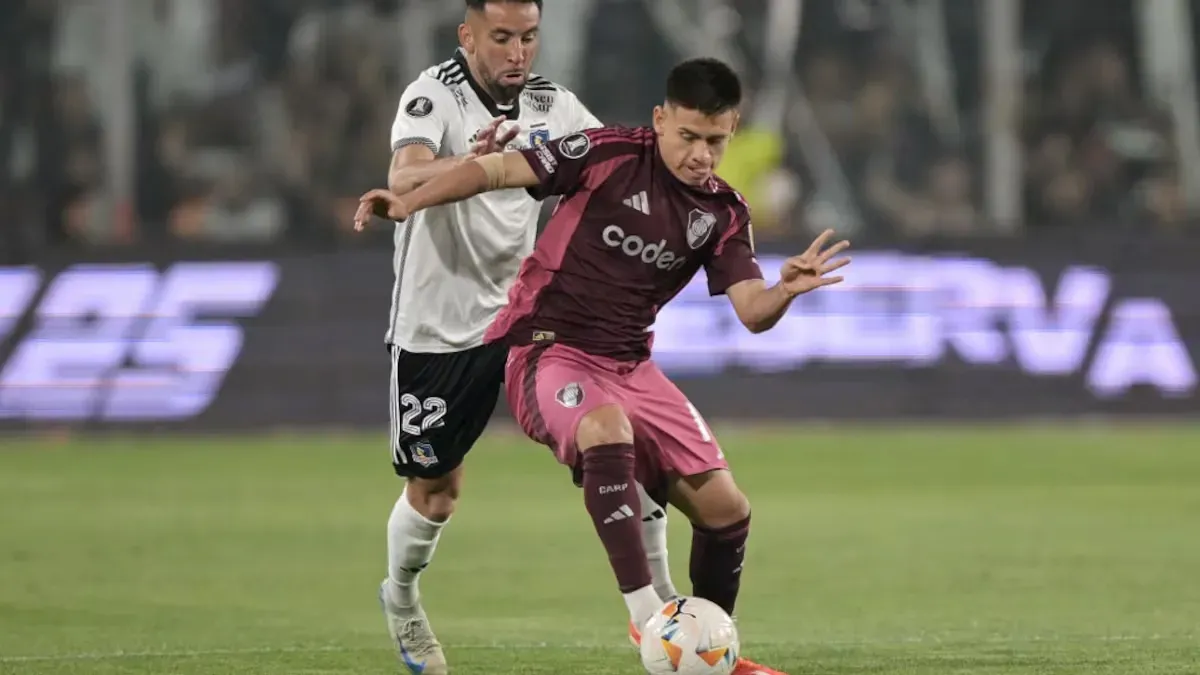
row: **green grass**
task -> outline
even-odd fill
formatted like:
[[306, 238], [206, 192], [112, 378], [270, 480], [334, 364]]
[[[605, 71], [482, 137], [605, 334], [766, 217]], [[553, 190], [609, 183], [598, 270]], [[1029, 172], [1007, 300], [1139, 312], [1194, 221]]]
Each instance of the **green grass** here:
[[[1155, 674], [1200, 672], [1200, 428], [1138, 429], [801, 430], [724, 434], [724, 446], [754, 507], [754, 527], [738, 613], [746, 654], [794, 674]], [[379, 438], [333, 437], [29, 441], [0, 437], [0, 674], [367, 675], [397, 672], [374, 596], [384, 572], [384, 521], [400, 488]], [[640, 673], [636, 656], [624, 643], [625, 611], [578, 492], [546, 450], [495, 434], [471, 456], [464, 502], [423, 582], [426, 604], [458, 675]], [[677, 581], [686, 588], [688, 527], [675, 515], [671, 541]]]

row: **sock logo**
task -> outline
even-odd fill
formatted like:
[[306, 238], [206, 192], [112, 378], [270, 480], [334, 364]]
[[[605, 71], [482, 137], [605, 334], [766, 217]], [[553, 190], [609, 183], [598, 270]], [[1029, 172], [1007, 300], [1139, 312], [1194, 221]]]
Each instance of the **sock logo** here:
[[612, 494], [626, 491], [629, 486], [628, 482], [617, 485], [601, 486], [598, 493], [602, 495], [607, 494]]
[[660, 509], [656, 509], [649, 514], [643, 517], [643, 522], [653, 522], [651, 521], [662, 519], [666, 517], [664, 510]]
[[622, 521], [635, 516], [632, 510], [628, 505], [622, 505], [619, 509], [615, 511], [603, 521], [603, 524], [611, 524], [615, 522]]

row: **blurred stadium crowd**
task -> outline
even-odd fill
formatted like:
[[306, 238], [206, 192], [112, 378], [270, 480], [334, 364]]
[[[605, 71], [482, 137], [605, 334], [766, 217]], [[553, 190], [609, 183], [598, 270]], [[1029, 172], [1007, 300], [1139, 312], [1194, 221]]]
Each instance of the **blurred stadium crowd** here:
[[[419, 70], [450, 55], [460, 2], [439, 2], [425, 59], [403, 38], [411, 0], [8, 0], [0, 4], [0, 201], [5, 217], [0, 250], [29, 251], [50, 247], [179, 239], [230, 242], [296, 241], [320, 245], [386, 245], [389, 232], [364, 240], [348, 231], [356, 195], [383, 182], [389, 157], [388, 136], [400, 90]], [[780, 79], [764, 63], [762, 51], [770, 25], [765, 0], [697, 3], [705, 15], [697, 20], [740, 60], [752, 93], [747, 127], [730, 151], [725, 177], [746, 193], [755, 207], [758, 236], [765, 239], [836, 220], [816, 187], [833, 173], [860, 215], [866, 235], [919, 236], [993, 231], [982, 205], [984, 144], [982, 0], [890, 4], [881, 0], [808, 0], [786, 79], [793, 84], [781, 112], [757, 114]], [[1182, 190], [1175, 131], [1162, 103], [1143, 94], [1133, 0], [1023, 0], [1019, 40], [1024, 92], [1016, 112], [1023, 159], [1022, 227], [1100, 227], [1113, 222], [1182, 228], [1193, 221]], [[661, 76], [684, 49], [703, 49], [706, 39], [672, 25], [651, 4], [635, 0], [577, 0], [571, 17], [554, 19], [558, 2], [547, 3], [545, 41], [583, 40], [571, 66], [547, 73], [573, 88], [601, 119], [611, 123], [642, 124], [660, 94]], [[915, 7], [936, 6], [944, 43], [932, 51]], [[125, 182], [110, 174], [125, 169]]]

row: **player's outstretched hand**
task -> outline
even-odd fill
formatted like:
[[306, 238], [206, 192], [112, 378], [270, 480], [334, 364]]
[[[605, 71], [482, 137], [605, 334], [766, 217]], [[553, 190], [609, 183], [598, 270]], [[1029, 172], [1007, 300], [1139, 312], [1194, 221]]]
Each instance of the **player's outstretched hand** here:
[[516, 137], [521, 130], [516, 124], [502, 134], [499, 129], [507, 118], [503, 116], [497, 116], [479, 132], [470, 154], [473, 158], [496, 152], [502, 152]]
[[805, 252], [786, 260], [781, 270], [781, 283], [789, 294], [795, 296], [826, 286], [843, 282], [844, 276], [826, 276], [850, 263], [849, 257], [832, 260], [835, 256], [850, 246], [848, 241], [843, 240], [827, 248], [825, 246], [834, 234], [834, 230], [828, 229], [819, 235]]
[[354, 220], [354, 229], [361, 232], [366, 228], [372, 215], [382, 218], [397, 221], [403, 221], [411, 215], [410, 210], [403, 200], [387, 189], [374, 189], [362, 195]]

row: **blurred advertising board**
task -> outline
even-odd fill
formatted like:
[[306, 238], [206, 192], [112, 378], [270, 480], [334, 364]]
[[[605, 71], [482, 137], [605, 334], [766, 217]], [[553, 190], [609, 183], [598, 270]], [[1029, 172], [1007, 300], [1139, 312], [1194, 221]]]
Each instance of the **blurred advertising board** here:
[[[802, 297], [773, 331], [753, 336], [741, 327], [725, 299], [708, 297], [702, 275], [661, 313], [655, 328], [654, 357], [709, 418], [795, 420], [816, 418], [957, 419], [1107, 415], [1191, 415], [1200, 412], [1200, 239], [1111, 235], [1083, 237], [1049, 235], [1015, 240], [968, 240], [921, 247], [875, 245], [855, 252], [845, 285]], [[383, 341], [391, 284], [391, 251], [304, 252], [261, 248], [197, 250], [117, 250], [88, 259], [49, 259], [24, 267], [0, 267], [0, 428], [67, 425], [132, 428], [246, 429], [312, 425], [386, 428], [388, 363]], [[769, 278], [778, 269], [782, 256], [763, 250], [759, 259]]]

